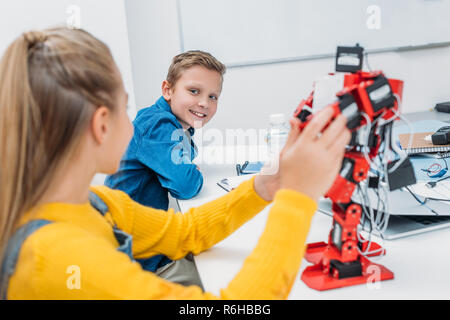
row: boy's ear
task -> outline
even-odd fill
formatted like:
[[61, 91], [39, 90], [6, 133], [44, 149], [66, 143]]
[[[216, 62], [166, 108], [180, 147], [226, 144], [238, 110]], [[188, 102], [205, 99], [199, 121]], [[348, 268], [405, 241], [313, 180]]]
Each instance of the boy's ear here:
[[93, 137], [95, 141], [99, 144], [101, 144], [105, 141], [106, 137], [109, 132], [108, 130], [110, 125], [111, 111], [105, 106], [101, 106], [97, 108], [92, 117], [91, 126]]
[[162, 94], [164, 98], [166, 101], [170, 101], [172, 93], [172, 91], [170, 83], [166, 80], [165, 79], [162, 83]]

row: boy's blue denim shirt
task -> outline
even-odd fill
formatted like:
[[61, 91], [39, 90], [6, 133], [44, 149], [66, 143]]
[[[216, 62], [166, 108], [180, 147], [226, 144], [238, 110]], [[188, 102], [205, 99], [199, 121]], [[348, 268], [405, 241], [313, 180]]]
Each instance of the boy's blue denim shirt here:
[[153, 106], [141, 109], [133, 122], [134, 128], [134, 133], [127, 150], [121, 161], [119, 171], [107, 177], [105, 181], [106, 186], [124, 191], [134, 200], [141, 204], [159, 209], [168, 210], [168, 192], [176, 199], [189, 199], [198, 194], [203, 184], [202, 174], [192, 162], [197, 154], [197, 149], [190, 136], [194, 135], [194, 128], [189, 128], [185, 133], [180, 123], [171, 110], [170, 106], [164, 98], [160, 97]]

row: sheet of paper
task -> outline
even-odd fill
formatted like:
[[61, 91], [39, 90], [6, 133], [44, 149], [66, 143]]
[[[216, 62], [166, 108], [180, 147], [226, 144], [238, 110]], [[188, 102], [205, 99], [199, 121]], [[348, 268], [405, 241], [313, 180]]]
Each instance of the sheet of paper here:
[[[435, 183], [437, 184], [433, 188], [428, 183], [424, 182], [420, 182], [416, 184], [409, 187], [412, 192], [421, 197], [450, 200], [450, 180], [446, 180]], [[449, 202], [444, 201], [445, 204]]]

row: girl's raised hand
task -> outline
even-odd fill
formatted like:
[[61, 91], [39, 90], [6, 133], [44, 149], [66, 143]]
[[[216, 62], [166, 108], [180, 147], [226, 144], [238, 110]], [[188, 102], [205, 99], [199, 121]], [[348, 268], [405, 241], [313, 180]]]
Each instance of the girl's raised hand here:
[[[341, 167], [346, 145], [349, 143], [351, 136], [350, 132], [346, 127], [346, 119], [342, 114], [332, 120], [334, 112], [332, 108], [328, 107], [317, 113], [306, 127], [300, 132], [299, 128], [300, 122], [298, 119], [291, 119], [291, 131], [286, 144], [280, 155], [280, 166], [279, 170], [280, 180], [280, 187], [295, 190], [304, 193], [317, 201], [322, 196], [327, 192], [332, 185]], [[327, 128], [323, 129], [329, 124]]]

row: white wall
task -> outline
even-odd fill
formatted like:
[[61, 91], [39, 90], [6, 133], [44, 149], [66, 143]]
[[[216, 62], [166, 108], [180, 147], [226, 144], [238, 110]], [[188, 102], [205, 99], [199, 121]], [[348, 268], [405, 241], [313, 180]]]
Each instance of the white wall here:
[[[228, 69], [225, 80], [217, 114], [205, 128], [216, 128], [223, 130], [229, 128], [260, 129], [268, 127], [269, 114], [281, 111], [287, 115], [291, 115], [300, 100], [308, 95], [312, 89], [313, 81], [319, 77], [334, 71], [334, 59], [323, 59]], [[137, 107], [150, 106], [160, 94], [160, 85], [165, 76], [172, 57], [181, 52], [176, 0], [127, 0], [126, 5]], [[403, 112], [424, 111], [434, 106], [436, 102], [450, 101], [450, 87], [448, 79], [450, 72], [450, 47], [410, 51], [382, 53], [369, 55], [371, 69], [382, 69], [388, 77], [405, 80]], [[319, 37], [317, 41], [327, 41]]]
[[[181, 42], [177, 11], [176, 0], [95, 0], [43, 0], [39, 1], [25, 0], [17, 0], [13, 2], [3, 1], [0, 5], [0, 52], [3, 52], [7, 45], [22, 32], [34, 28], [43, 28], [60, 24], [65, 24], [71, 15], [67, 10], [70, 5], [76, 5], [80, 8], [81, 26], [91, 32], [109, 45], [122, 73], [126, 88], [130, 95], [130, 104], [139, 108], [153, 104], [161, 94], [160, 87], [173, 56], [181, 52]], [[229, 69], [226, 74], [218, 111], [215, 117], [205, 128], [217, 128], [221, 130], [241, 128], [245, 129], [252, 128], [259, 129], [268, 127], [268, 118], [271, 113], [280, 112], [290, 115], [300, 100], [308, 95], [312, 88], [314, 80], [334, 70], [334, 59], [323, 59]], [[405, 80], [403, 112], [410, 112], [426, 110], [434, 106], [436, 102], [450, 100], [450, 90], [447, 78], [450, 73], [450, 47], [410, 51], [382, 53], [370, 55], [369, 60], [372, 69], [383, 69], [388, 76]]]
[[123, 77], [125, 86], [130, 98], [130, 117], [134, 117], [135, 111], [135, 102], [131, 71], [131, 64], [124, 0], [41, 0], [37, 1], [31, 0], [16, 0], [14, 1], [1, 1], [0, 6], [0, 54], [2, 54], [9, 44], [22, 33], [31, 29], [41, 29], [61, 25], [67, 25], [67, 21], [75, 21], [82, 28], [90, 32], [95, 36], [105, 42], [110, 48]]
[[[315, 60], [232, 69], [228, 71], [216, 118], [211, 121], [210, 125], [221, 129], [229, 127], [234, 128], [242, 127], [260, 128], [267, 127], [269, 115], [278, 111], [290, 116], [302, 98], [306, 98], [311, 91], [314, 80], [334, 70], [334, 59]], [[403, 95], [403, 113], [428, 110], [433, 107], [437, 102], [450, 101], [450, 83], [447, 78], [450, 73], [450, 47], [412, 51], [383, 53], [369, 55], [370, 68], [383, 70], [388, 77], [402, 79], [405, 83]]]
[[[37, 1], [31, 0], [16, 0], [12, 1], [1, 1], [0, 6], [0, 52], [1, 56], [10, 43], [22, 33], [31, 29], [41, 29], [61, 25], [67, 25], [68, 21], [76, 24], [81, 23], [77, 26], [90, 32], [108, 45], [123, 77], [125, 88], [129, 95], [129, 109], [128, 113], [131, 119], [135, 118], [136, 108], [132, 75], [124, 0], [41, 0]], [[92, 184], [102, 184], [106, 175], [98, 174], [93, 179]]]
[[165, 79], [172, 57], [180, 53], [180, 41], [177, 16], [176, 0], [126, 0], [125, 4], [128, 26], [130, 48], [134, 83], [136, 95], [136, 102], [138, 109], [141, 107], [152, 105], [161, 94], [161, 83]]

